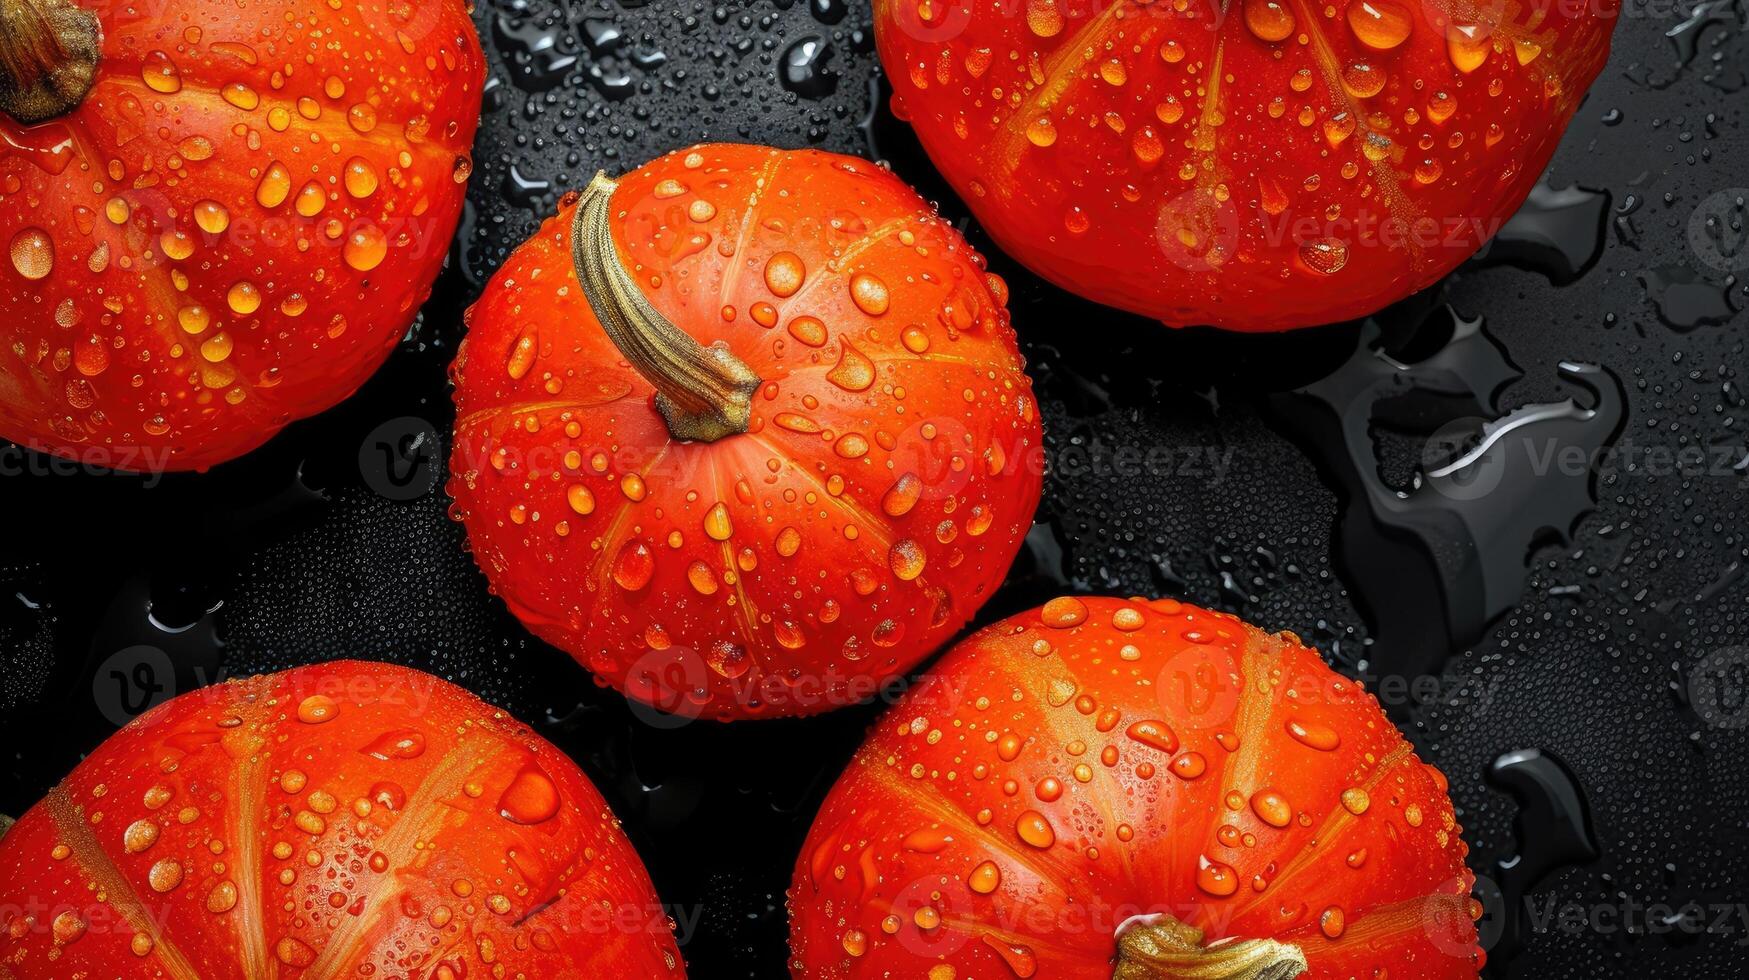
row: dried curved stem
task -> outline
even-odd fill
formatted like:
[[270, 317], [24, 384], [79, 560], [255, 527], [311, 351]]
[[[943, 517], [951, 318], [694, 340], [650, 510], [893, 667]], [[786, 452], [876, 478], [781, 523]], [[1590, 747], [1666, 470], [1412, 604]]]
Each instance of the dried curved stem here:
[[606, 333], [632, 366], [657, 389], [656, 406], [676, 439], [709, 442], [749, 430], [751, 397], [762, 381], [720, 342], [707, 347], [698, 342], [656, 310], [620, 260], [611, 231], [611, 197], [618, 184], [599, 172], [581, 195], [572, 223], [573, 259], [584, 294]]
[[1297, 947], [1266, 939], [1233, 940], [1203, 945], [1203, 932], [1166, 914], [1149, 921], [1134, 923], [1118, 936], [1118, 961], [1112, 980], [1290, 980], [1309, 969], [1304, 955]]
[[34, 124], [68, 113], [79, 105], [93, 84], [100, 55], [101, 29], [96, 15], [65, 0], [0, 0], [0, 109], [22, 124]]

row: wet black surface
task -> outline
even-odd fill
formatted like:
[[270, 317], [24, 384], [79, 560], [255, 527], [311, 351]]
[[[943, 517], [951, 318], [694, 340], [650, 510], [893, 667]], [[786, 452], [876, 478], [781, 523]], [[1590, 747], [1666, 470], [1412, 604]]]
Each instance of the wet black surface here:
[[[1372, 321], [1264, 338], [1174, 331], [1074, 300], [992, 254], [1013, 288], [1013, 310], [1037, 382], [1053, 464], [1038, 527], [983, 622], [1069, 589], [1175, 595], [1302, 634], [1343, 671], [1371, 679], [1424, 754], [1447, 772], [1482, 885], [1498, 974], [1543, 977], [1749, 976], [1749, 914], [1739, 910], [1749, 876], [1749, 402], [1744, 399], [1749, 138], [1743, 120], [1749, 49], [1741, 0], [1628, 7], [1610, 65], [1568, 134], [1542, 192], [1481, 259]], [[459, 314], [481, 281], [567, 189], [695, 139], [752, 140], [881, 156], [957, 219], [964, 215], [901, 125], [873, 111], [875, 72], [866, 5], [833, 0], [707, 4], [481, 0], [476, 17], [495, 67], [465, 224], [447, 275], [410, 338], [362, 393], [322, 417], [294, 425], [257, 454], [198, 477], [54, 475], [38, 457], [17, 456], [0, 489], [9, 529], [0, 553], [0, 811], [21, 811], [121, 722], [153, 700], [219, 677], [342, 656], [388, 659], [438, 672], [513, 710], [581, 761], [621, 815], [680, 921], [695, 977], [784, 976], [783, 888], [812, 812], [878, 709], [866, 706], [807, 721], [652, 728], [563, 655], [530, 638], [486, 591], [437, 487], [450, 413], [444, 370], [460, 334]], [[1569, 927], [1559, 913], [1570, 902], [1592, 920]]]

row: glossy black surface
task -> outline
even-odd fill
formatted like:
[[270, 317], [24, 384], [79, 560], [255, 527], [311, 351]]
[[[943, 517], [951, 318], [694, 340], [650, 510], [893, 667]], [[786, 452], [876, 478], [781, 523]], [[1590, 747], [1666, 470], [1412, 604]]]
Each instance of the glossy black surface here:
[[[1065, 591], [1167, 594], [1232, 611], [1314, 641], [1340, 670], [1372, 679], [1423, 754], [1448, 774], [1487, 907], [1494, 973], [1542, 977], [1749, 976], [1749, 822], [1749, 402], [1744, 399], [1749, 135], [1743, 125], [1749, 46], [1741, 0], [1628, 6], [1610, 65], [1568, 133], [1547, 185], [1497, 243], [1441, 286], [1363, 323], [1260, 338], [1168, 329], [1075, 300], [995, 255], [1038, 387], [1052, 460], [1038, 526], [984, 622]], [[341, 656], [387, 659], [431, 670], [511, 709], [580, 760], [615, 806], [680, 921], [694, 977], [785, 976], [783, 889], [812, 813], [879, 706], [803, 721], [652, 729], [566, 657], [530, 638], [486, 591], [438, 487], [451, 411], [444, 373], [470, 296], [565, 190], [696, 139], [750, 140], [879, 156], [957, 219], [963, 216], [903, 126], [874, 111], [876, 75], [866, 4], [833, 0], [731, 4], [481, 0], [475, 15], [494, 65], [465, 225], [436, 298], [390, 363], [355, 397], [241, 460], [196, 477], [55, 476], [24, 455], [0, 483], [8, 528], [0, 554], [0, 811], [19, 812], [151, 698], [223, 677]], [[1568, 929], [1559, 913], [1570, 902], [1592, 920]], [[1577, 472], [1547, 453], [1579, 451]]]

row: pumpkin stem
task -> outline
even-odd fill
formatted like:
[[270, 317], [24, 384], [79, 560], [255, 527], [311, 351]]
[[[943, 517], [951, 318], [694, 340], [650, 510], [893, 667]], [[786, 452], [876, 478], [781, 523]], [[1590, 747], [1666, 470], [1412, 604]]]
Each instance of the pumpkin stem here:
[[0, 108], [21, 124], [34, 124], [65, 114], [77, 107], [91, 88], [99, 59], [101, 31], [96, 15], [65, 0], [0, 0]]
[[1309, 969], [1304, 955], [1297, 947], [1266, 939], [1228, 940], [1203, 945], [1203, 931], [1164, 914], [1154, 918], [1136, 921], [1120, 932], [1118, 939], [1118, 959], [1112, 980], [1290, 980]]
[[671, 434], [677, 439], [710, 442], [749, 430], [751, 397], [762, 381], [721, 342], [706, 347], [658, 312], [621, 262], [610, 228], [610, 199], [618, 183], [599, 172], [583, 193], [576, 209], [572, 232], [574, 265], [585, 296], [604, 330], [629, 363], [657, 389], [656, 404]]

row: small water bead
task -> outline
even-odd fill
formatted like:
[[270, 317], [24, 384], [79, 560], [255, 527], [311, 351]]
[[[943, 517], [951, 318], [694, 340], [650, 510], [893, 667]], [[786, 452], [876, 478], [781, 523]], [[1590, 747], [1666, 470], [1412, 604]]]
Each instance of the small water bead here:
[[343, 248], [343, 256], [347, 264], [357, 271], [366, 272], [373, 270], [385, 260], [387, 252], [388, 243], [384, 233], [374, 225], [367, 224], [352, 230]]
[[779, 555], [786, 558], [794, 556], [800, 548], [802, 543], [802, 538], [798, 530], [792, 526], [786, 526], [778, 534], [774, 541], [774, 546]]
[[912, 581], [920, 576], [926, 564], [926, 556], [919, 544], [912, 539], [903, 539], [893, 543], [888, 552], [888, 565], [894, 575], [902, 581]]
[[1312, 271], [1325, 275], [1331, 275], [1341, 270], [1346, 264], [1349, 254], [1346, 244], [1336, 238], [1321, 238], [1302, 244], [1299, 249], [1300, 260]]
[[1088, 611], [1085, 604], [1075, 597], [1057, 597], [1047, 602], [1040, 610], [1040, 617], [1043, 624], [1051, 628], [1062, 629], [1074, 627], [1085, 621]]
[[1168, 754], [1175, 752], [1179, 743], [1176, 734], [1165, 722], [1156, 720], [1142, 720], [1132, 724], [1125, 730], [1128, 737], [1140, 743]]
[[744, 647], [723, 640], [713, 642], [706, 652], [705, 660], [708, 667], [715, 673], [723, 677], [731, 679], [738, 678], [746, 674], [752, 668], [752, 661]]
[[310, 218], [319, 215], [325, 208], [328, 202], [327, 194], [317, 182], [312, 180], [304, 185], [299, 191], [294, 201], [294, 208], [300, 216]]
[[966, 879], [968, 887], [975, 893], [985, 895], [991, 894], [999, 887], [1001, 877], [999, 869], [993, 862], [986, 860], [975, 867]]
[[1292, 808], [1281, 794], [1272, 790], [1264, 790], [1253, 794], [1250, 800], [1250, 808], [1263, 822], [1273, 827], [1282, 828], [1288, 826], [1292, 819]]
[[299, 720], [307, 724], [322, 724], [332, 720], [339, 714], [339, 704], [332, 698], [321, 694], [308, 696], [299, 703], [296, 714]]
[[1028, 0], [1026, 11], [1026, 19], [1029, 30], [1036, 36], [1042, 38], [1054, 37], [1063, 30], [1065, 19], [1055, 0]]
[[239, 82], [233, 82], [225, 85], [221, 88], [221, 95], [224, 100], [233, 106], [246, 111], [252, 111], [260, 106], [260, 96], [251, 87]]
[[149, 88], [161, 94], [173, 94], [181, 90], [182, 84], [179, 69], [167, 53], [161, 50], [155, 50], [148, 53], [142, 62], [142, 78]]
[[206, 907], [208, 911], [217, 914], [221, 914], [234, 908], [238, 899], [237, 887], [233, 882], [226, 880], [215, 885], [209, 893], [206, 900]]
[[1320, 723], [1290, 719], [1284, 724], [1289, 735], [1302, 744], [1320, 751], [1333, 751], [1341, 745], [1340, 735], [1334, 728]]
[[132, 854], [143, 852], [153, 846], [159, 838], [159, 826], [149, 819], [140, 819], [129, 825], [124, 832], [123, 841], [125, 852]]
[[52, 920], [51, 927], [54, 942], [59, 945], [68, 945], [76, 942], [86, 934], [88, 926], [83, 917], [76, 910], [68, 909], [61, 912]]
[[379, 177], [374, 167], [361, 157], [355, 156], [347, 161], [343, 169], [343, 183], [349, 195], [356, 199], [367, 198], [376, 192], [379, 186]]
[[1196, 879], [1198, 887], [1205, 892], [1216, 897], [1225, 897], [1233, 895], [1237, 890], [1239, 881], [1237, 873], [1228, 865], [1213, 861], [1204, 856], [1199, 858], [1199, 868]]
[[1370, 98], [1379, 94], [1384, 88], [1386, 81], [1385, 72], [1368, 63], [1357, 62], [1348, 65], [1341, 71], [1341, 83], [1346, 91], [1357, 98]]
[[1045, 148], [1054, 144], [1057, 139], [1057, 131], [1049, 116], [1039, 116], [1031, 121], [1027, 126], [1025, 132], [1028, 139], [1032, 144], [1040, 148]]
[[1327, 938], [1334, 939], [1340, 937], [1345, 930], [1345, 915], [1342, 909], [1336, 906], [1331, 906], [1322, 912], [1319, 919], [1319, 926], [1321, 931]]
[[803, 315], [792, 320], [787, 329], [789, 334], [798, 341], [811, 347], [823, 347], [827, 341], [828, 335], [824, 322], [815, 317]]
[[1409, 10], [1391, 0], [1361, 0], [1347, 7], [1346, 20], [1355, 37], [1368, 47], [1380, 51], [1396, 48], [1409, 38], [1413, 29], [1414, 19]]
[[1198, 778], [1206, 772], [1207, 764], [1205, 757], [1196, 752], [1188, 752], [1173, 759], [1169, 766], [1170, 771], [1180, 778], [1188, 780]]
[[383, 761], [406, 760], [417, 758], [425, 754], [426, 740], [422, 733], [414, 729], [399, 729], [382, 733], [361, 749], [361, 753]]
[[832, 384], [846, 391], [857, 392], [866, 390], [873, 385], [876, 375], [876, 367], [873, 361], [854, 347], [846, 340], [842, 340], [840, 358], [838, 362], [826, 377]]
[[850, 280], [849, 288], [853, 302], [863, 312], [871, 316], [880, 316], [886, 312], [890, 304], [890, 296], [887, 286], [880, 278], [868, 273], [856, 273]]
[[846, 953], [853, 957], [859, 957], [865, 954], [867, 949], [867, 936], [859, 930], [851, 929], [845, 932], [841, 941], [842, 946]]
[[282, 964], [298, 968], [308, 967], [314, 962], [316, 955], [315, 950], [306, 944], [292, 937], [283, 937], [275, 944], [275, 956]]
[[10, 244], [10, 256], [14, 269], [24, 278], [34, 281], [46, 278], [53, 270], [55, 263], [55, 253], [52, 238], [40, 228], [29, 227], [17, 232]]
[[1342, 791], [1340, 797], [1343, 807], [1355, 816], [1363, 815], [1370, 807], [1370, 796], [1364, 789], [1357, 787], [1352, 787]]
[[1045, 817], [1036, 811], [1026, 810], [1018, 817], [1015, 825], [1016, 833], [1022, 841], [1030, 846], [1041, 849], [1047, 849], [1055, 843], [1054, 829]]
[[615, 558], [611, 571], [614, 581], [623, 589], [630, 591], [639, 591], [649, 584], [654, 572], [654, 557], [648, 546], [641, 540], [633, 540], [622, 546]]
[[533, 825], [545, 822], [557, 814], [560, 807], [559, 790], [549, 775], [537, 765], [531, 763], [517, 773], [498, 800], [498, 810], [501, 816], [512, 822], [524, 825]]
[[195, 223], [205, 233], [219, 235], [228, 229], [230, 222], [229, 211], [221, 204], [212, 200], [204, 200], [197, 203], [193, 209]]
[[290, 196], [292, 182], [290, 173], [284, 165], [276, 161], [268, 167], [259, 180], [256, 190], [256, 202], [264, 207], [275, 208], [282, 204]]
[[1453, 65], [1465, 74], [1473, 72], [1484, 64], [1491, 50], [1488, 28], [1478, 25], [1453, 25], [1447, 27], [1446, 35], [1448, 56]]
[[1291, 36], [1296, 26], [1292, 13], [1278, 0], [1244, 0], [1244, 18], [1247, 27], [1254, 36], [1266, 42], [1279, 42]]
[[907, 472], [899, 477], [882, 497], [882, 511], [891, 517], [901, 517], [909, 513], [920, 499], [922, 492], [922, 481], [913, 473]]
[[154, 891], [161, 894], [169, 892], [176, 888], [182, 881], [184, 872], [181, 864], [173, 858], [164, 858], [153, 864], [148, 872], [147, 879], [149, 887]]
[[788, 297], [796, 293], [804, 283], [806, 275], [806, 267], [801, 258], [791, 251], [780, 251], [772, 256], [767, 262], [764, 269], [764, 280], [768, 289], [777, 297]]
[[696, 592], [702, 595], [714, 595], [719, 589], [717, 578], [709, 566], [702, 561], [694, 561], [687, 568], [686, 573], [689, 582]]

